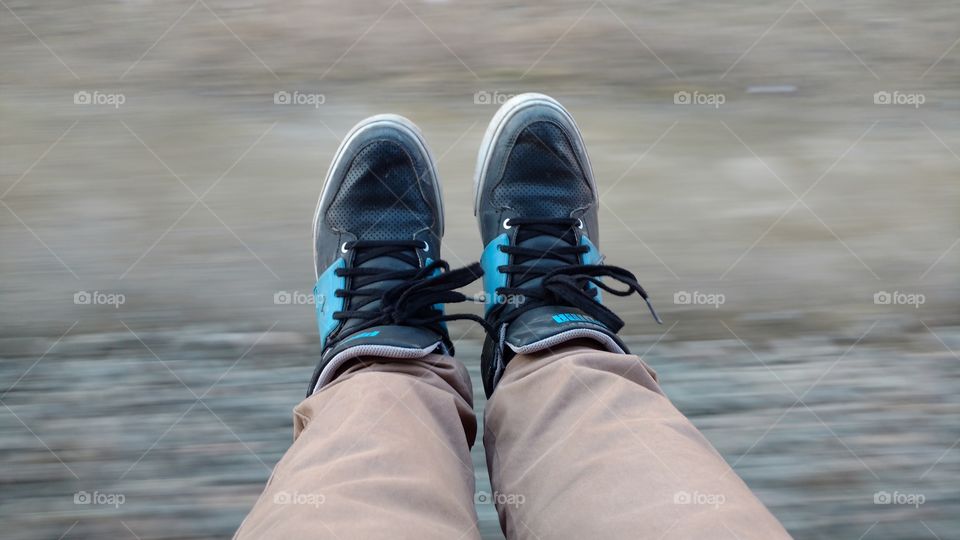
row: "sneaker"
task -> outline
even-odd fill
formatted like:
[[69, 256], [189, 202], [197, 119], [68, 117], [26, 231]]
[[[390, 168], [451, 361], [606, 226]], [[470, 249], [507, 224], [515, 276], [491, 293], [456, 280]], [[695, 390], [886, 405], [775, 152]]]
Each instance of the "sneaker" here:
[[[475, 174], [475, 210], [485, 248], [481, 259], [486, 300], [485, 317], [493, 333], [485, 342], [482, 357], [482, 371], [485, 390], [489, 398], [512, 356], [537, 352], [574, 339], [590, 339], [611, 352], [629, 352], [617, 334], [625, 322], [601, 303], [601, 290], [623, 297], [636, 292], [645, 300], [656, 321], [660, 322], [645, 292], [633, 274], [622, 268], [604, 265], [599, 250], [598, 197], [591, 167], [579, 130], [570, 114], [555, 100], [543, 94], [522, 94], [507, 101], [494, 116], [482, 141]], [[624, 289], [611, 288], [600, 280], [604, 277], [624, 284]]]
[[439, 257], [444, 226], [442, 200], [435, 164], [418, 128], [411, 121], [396, 115], [380, 115], [366, 119], [353, 128], [338, 149], [326, 177], [314, 219], [315, 303], [322, 348], [321, 360], [311, 380], [308, 396], [330, 382], [343, 367], [360, 356], [401, 359], [420, 358], [434, 351], [450, 355], [455, 351], [444, 321], [479, 317], [467, 315], [444, 315], [442, 303], [466, 301], [466, 296], [453, 291], [479, 278], [479, 263], [453, 272]]

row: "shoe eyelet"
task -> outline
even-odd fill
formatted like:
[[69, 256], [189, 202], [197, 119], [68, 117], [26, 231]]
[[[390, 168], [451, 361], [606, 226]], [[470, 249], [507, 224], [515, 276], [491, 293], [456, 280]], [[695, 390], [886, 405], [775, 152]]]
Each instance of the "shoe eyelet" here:
[[428, 252], [429, 252], [429, 245], [427, 241], [423, 241], [423, 247], [421, 248], [425, 253]]
[[502, 226], [503, 229], [511, 229], [512, 227], [509, 223], [510, 219], [509, 218], [505, 218], [507, 219], [504, 219]]
[[347, 242], [345, 242], [341, 244], [340, 251], [345, 254], [349, 251], [347, 247]]
[[584, 224], [582, 220], [578, 218], [577, 223], [578, 230], [579, 229], [584, 229]]

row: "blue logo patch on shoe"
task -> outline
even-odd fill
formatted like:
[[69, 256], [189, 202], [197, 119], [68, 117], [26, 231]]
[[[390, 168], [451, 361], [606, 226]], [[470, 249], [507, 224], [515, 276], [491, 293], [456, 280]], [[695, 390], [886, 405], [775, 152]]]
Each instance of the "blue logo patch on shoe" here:
[[378, 330], [376, 331], [364, 332], [356, 334], [345, 339], [344, 341], [347, 341], [359, 338], [375, 337], [375, 336], [379, 335], [380, 331]]
[[599, 321], [591, 317], [584, 315], [572, 313], [560, 313], [552, 316], [553, 320], [558, 324], [561, 324], [569, 322], [584, 322], [602, 325]]

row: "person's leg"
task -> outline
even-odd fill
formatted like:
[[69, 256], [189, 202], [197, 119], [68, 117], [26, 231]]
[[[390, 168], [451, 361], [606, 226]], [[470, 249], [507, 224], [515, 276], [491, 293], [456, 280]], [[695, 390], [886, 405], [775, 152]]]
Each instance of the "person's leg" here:
[[434, 354], [418, 360], [363, 359], [338, 376], [335, 381], [301, 403], [294, 411], [295, 442], [277, 465], [262, 495], [236, 534], [237, 539], [372, 538], [464, 539], [479, 538], [473, 504], [475, 485], [469, 450], [475, 436], [476, 422], [472, 409], [472, 392], [466, 368], [451, 357]]
[[308, 398], [295, 410], [295, 442], [276, 468], [260, 500], [237, 533], [239, 538], [457, 538], [478, 536], [473, 505], [474, 477], [469, 451], [477, 430], [472, 411], [472, 388], [465, 368], [452, 359], [453, 345], [445, 321], [476, 316], [444, 314], [441, 305], [467, 299], [454, 291], [477, 279], [479, 265], [453, 271], [440, 257], [443, 231], [442, 197], [435, 164], [419, 129], [410, 120], [394, 115], [378, 115], [359, 122], [347, 135], [337, 151], [324, 182], [315, 215], [313, 247], [316, 282], [314, 296], [321, 345], [318, 363], [309, 385]]
[[508, 538], [786, 538], [785, 531], [688, 420], [678, 412], [660, 390], [651, 371], [632, 355], [617, 334], [626, 323], [602, 303], [602, 295], [641, 295], [659, 323], [645, 290], [629, 270], [605, 263], [599, 251], [599, 195], [581, 134], [569, 112], [553, 98], [539, 94], [525, 94], [509, 99], [494, 116], [481, 144], [476, 171], [476, 209], [483, 243], [484, 287], [488, 300], [485, 316], [491, 331], [484, 345], [481, 367], [488, 400], [485, 423], [485, 441], [495, 501]]
[[707, 538], [739, 540], [789, 538], [788, 534], [703, 436], [669, 401], [658, 386], [654, 372], [636, 356], [610, 353], [587, 342], [567, 345], [555, 351], [516, 356], [511, 360], [486, 408], [484, 441], [500, 519], [508, 538]]

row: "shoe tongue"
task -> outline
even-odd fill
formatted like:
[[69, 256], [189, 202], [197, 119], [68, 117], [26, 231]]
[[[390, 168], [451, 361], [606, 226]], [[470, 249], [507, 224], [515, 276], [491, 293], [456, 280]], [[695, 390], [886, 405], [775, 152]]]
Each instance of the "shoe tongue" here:
[[548, 234], [541, 234], [533, 235], [521, 239], [517, 244], [519, 246], [546, 251], [557, 248], [570, 245], [572, 239], [572, 232], [566, 232], [563, 237], [558, 237]]
[[[514, 245], [521, 247], [529, 248], [544, 252], [548, 252], [554, 249], [571, 245], [566, 237], [562, 238], [545, 234], [541, 234], [522, 239]], [[526, 258], [521, 262], [513, 263], [529, 267], [535, 267], [549, 270], [570, 264], [549, 256], [545, 256], [538, 258]], [[529, 279], [519, 286], [524, 288], [539, 287], [542, 282], [542, 276], [536, 276]], [[524, 274], [517, 274], [518, 278]], [[568, 232], [567, 235], [572, 235], [572, 232]]]
[[578, 309], [564, 306], [543, 306], [524, 313], [510, 323], [505, 334], [505, 342], [515, 353], [530, 353], [553, 347], [573, 339], [591, 339], [599, 343], [612, 352], [625, 352], [626, 348], [615, 333], [597, 320]]
[[[363, 263], [360, 267], [382, 269], [390, 272], [408, 270], [416, 270], [417, 267], [390, 256], [383, 256], [371, 259]], [[367, 283], [373, 277], [363, 277], [363, 281], [367, 284], [353, 288], [358, 291], [385, 291], [404, 282], [401, 280], [383, 280]], [[348, 319], [344, 325], [341, 335], [348, 335], [356, 327], [367, 322], [361, 319]], [[362, 307], [359, 311], [381, 311], [381, 302], [379, 298], [371, 301]], [[367, 298], [357, 298], [354, 302], [367, 300]], [[346, 306], [345, 309], [349, 310], [356, 309], [356, 307]]]

